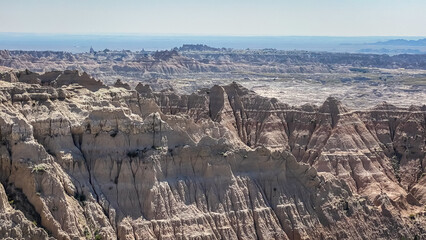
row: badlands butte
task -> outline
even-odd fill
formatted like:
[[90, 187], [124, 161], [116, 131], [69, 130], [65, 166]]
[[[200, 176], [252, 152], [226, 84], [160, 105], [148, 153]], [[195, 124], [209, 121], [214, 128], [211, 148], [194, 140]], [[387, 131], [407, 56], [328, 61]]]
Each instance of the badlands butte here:
[[[131, 71], [121, 74], [120, 82], [110, 69], [103, 69], [103, 63], [95, 53], [75, 54], [52, 52], [18, 52], [2, 51], [0, 86], [0, 237], [6, 239], [426, 239], [426, 107], [424, 99], [415, 99], [425, 94], [421, 76], [423, 56], [408, 55], [404, 56], [360, 55], [358, 61], [355, 56], [318, 54], [305, 64], [312, 67], [308, 76], [327, 70], [330, 77], [340, 73], [349, 78], [338, 83], [381, 88], [405, 85], [395, 90], [394, 94], [405, 94], [407, 103], [393, 104], [377, 101], [380, 97], [366, 96], [369, 108], [363, 103], [347, 106], [339, 96], [323, 98], [321, 104], [297, 104], [298, 98], [289, 103], [232, 81], [201, 88], [196, 77], [180, 81], [181, 74], [164, 73], [166, 69], [143, 71], [151, 77], [141, 82], [133, 81]], [[186, 71], [187, 76], [218, 76], [220, 81], [237, 68], [254, 70], [240, 83], [249, 85], [252, 77], [270, 62], [242, 66], [247, 56], [234, 60], [214, 70], [211, 61], [200, 64], [211, 64], [212, 69]], [[191, 59], [179, 50], [152, 53], [144, 57], [153, 59], [150, 67], [169, 66], [192, 68], [189, 63], [173, 62], [180, 58]], [[74, 66], [78, 62], [78, 67], [94, 67], [93, 72], [112, 74], [107, 81], [99, 75], [76, 70], [64, 70]], [[81, 63], [85, 58], [85, 54], [99, 60], [96, 64]], [[154, 60], [155, 54], [172, 55], [169, 59]], [[321, 85], [337, 84], [334, 78], [325, 80]], [[383, 74], [390, 76], [387, 81], [372, 78]], [[345, 62], [325, 64], [323, 59], [331, 59]], [[355, 80], [363, 74], [371, 74], [369, 79]], [[197, 45], [200, 52], [213, 51]], [[277, 63], [277, 69], [291, 69]], [[115, 60], [126, 68], [128, 63]], [[267, 81], [271, 71], [264, 71]], [[54, 56], [55, 60], [45, 60]]]

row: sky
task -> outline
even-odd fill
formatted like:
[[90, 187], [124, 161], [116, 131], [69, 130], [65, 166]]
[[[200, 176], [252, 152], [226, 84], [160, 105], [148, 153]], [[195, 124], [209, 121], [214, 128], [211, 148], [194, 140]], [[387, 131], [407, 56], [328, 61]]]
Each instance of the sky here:
[[426, 0], [420, 0], [101, 0], [100, 0], [0, 0], [0, 32], [37, 33], [94, 34], [196, 35], [253, 36], [407, 36], [426, 36]]

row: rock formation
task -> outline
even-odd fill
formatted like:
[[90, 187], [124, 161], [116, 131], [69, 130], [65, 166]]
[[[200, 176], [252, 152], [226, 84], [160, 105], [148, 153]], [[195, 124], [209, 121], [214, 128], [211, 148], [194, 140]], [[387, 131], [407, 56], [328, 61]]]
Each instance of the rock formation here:
[[[315, 104], [320, 105], [330, 95], [340, 98], [348, 106], [353, 109], [371, 108], [378, 102], [386, 101], [395, 105], [407, 108], [411, 105], [425, 104], [426, 88], [424, 77], [426, 66], [426, 55], [415, 54], [411, 55], [388, 55], [293, 51], [284, 51], [272, 49], [245, 50], [212, 48], [204, 45], [185, 45], [180, 48], [162, 51], [118, 51], [108, 50], [85, 53], [77, 53], [46, 51], [16, 51], [0, 50], [0, 66], [21, 70], [20, 77], [28, 83], [37, 83], [43, 80], [43, 84], [55, 83], [59, 73], [65, 79], [58, 79], [58, 84], [66, 84], [72, 78], [82, 78], [89, 83], [88, 74], [108, 85], [114, 85], [117, 79], [135, 88], [139, 83], [149, 84], [153, 90], [158, 91], [171, 87], [180, 94], [190, 94], [201, 88], [210, 88], [214, 85], [228, 85], [234, 81], [243, 82], [245, 86], [263, 96], [276, 98], [291, 105]], [[3, 75], [6, 81], [17, 81], [12, 75]], [[91, 80], [91, 88], [98, 89], [101, 85]], [[77, 77], [75, 70], [88, 73]], [[39, 78], [44, 73], [50, 74], [44, 74], [46, 79]]]
[[29, 73], [17, 74], [18, 81], [0, 81], [0, 218], [0, 237], [42, 239], [52, 237], [58, 239], [240, 239], [425, 239], [425, 131], [426, 107], [398, 108], [385, 104], [369, 110], [352, 111], [331, 97], [320, 107], [312, 106], [292, 107], [273, 99], [261, 97], [235, 83], [225, 86], [216, 86], [188, 95], [179, 95], [170, 91], [154, 92], [146, 85], [139, 85], [136, 90], [99, 85], [91, 78], [76, 72], [50, 73], [46, 76]]
[[[176, 100], [175, 94], [167, 95], [156, 93], [156, 101], [164, 113], [174, 114], [181, 113], [192, 115], [194, 119], [207, 116], [211, 119], [225, 125], [248, 146], [254, 147], [261, 146], [290, 150], [298, 161], [308, 163], [316, 167], [319, 171], [330, 172], [342, 177], [356, 190], [363, 190], [362, 193], [376, 194], [387, 187], [393, 190], [395, 195], [404, 193], [395, 190], [402, 188], [408, 191], [421, 180], [421, 176], [424, 172], [425, 150], [425, 107], [413, 107], [409, 109], [401, 109], [385, 103], [369, 110], [361, 111], [350, 111], [334, 98], [328, 98], [320, 108], [310, 106], [292, 107], [272, 99], [261, 97], [234, 83], [225, 87], [216, 86], [209, 90], [202, 90], [197, 95], [181, 96]], [[373, 186], [372, 182], [378, 182], [377, 188], [373, 192], [369, 189], [363, 189], [362, 185]], [[374, 176], [368, 176], [372, 171], [376, 172]], [[198, 102], [197, 107], [188, 105]], [[367, 175], [367, 179], [358, 179], [358, 175], [363, 178]], [[422, 196], [418, 201], [425, 201]], [[402, 174], [401, 168], [405, 169]]]
[[116, 79], [118, 80], [114, 83], [114, 87], [124, 88], [128, 90], [132, 89], [131, 88], [129, 85], [129, 84], [122, 82], [121, 79]]

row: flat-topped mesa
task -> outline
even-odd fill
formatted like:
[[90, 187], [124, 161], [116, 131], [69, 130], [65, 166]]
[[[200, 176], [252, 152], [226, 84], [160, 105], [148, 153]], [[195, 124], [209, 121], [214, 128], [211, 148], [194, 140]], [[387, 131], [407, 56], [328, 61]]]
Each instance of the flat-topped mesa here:
[[219, 51], [223, 49], [211, 47], [203, 44], [183, 44], [182, 46], [177, 49], [182, 52], [185, 51]]

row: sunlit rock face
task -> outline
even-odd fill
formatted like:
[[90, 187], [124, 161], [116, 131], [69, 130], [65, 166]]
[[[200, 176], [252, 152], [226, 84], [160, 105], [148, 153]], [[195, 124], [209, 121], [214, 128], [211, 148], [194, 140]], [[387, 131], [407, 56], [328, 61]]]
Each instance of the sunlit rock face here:
[[[373, 239], [424, 238], [425, 214], [425, 107], [397, 108], [388, 104], [382, 104], [372, 109], [352, 111], [334, 98], [328, 98], [322, 106], [306, 105], [299, 107], [292, 107], [273, 99], [261, 97], [237, 84], [217, 86], [188, 95], [179, 95], [171, 91], [155, 92], [146, 85], [140, 85], [134, 90], [128, 90], [126, 86], [107, 87], [79, 73], [57, 73], [56, 83], [43, 84], [44, 75], [30, 78], [40, 82], [0, 81], [0, 181], [0, 236], [8, 238], [47, 239], [51, 237], [58, 239], [317, 239]], [[66, 80], [59, 81], [62, 74]]]

